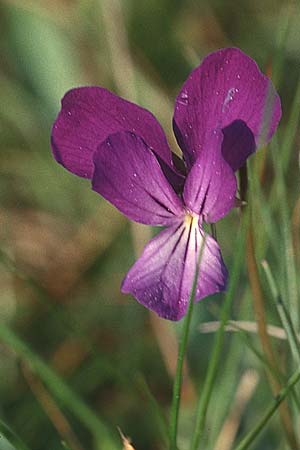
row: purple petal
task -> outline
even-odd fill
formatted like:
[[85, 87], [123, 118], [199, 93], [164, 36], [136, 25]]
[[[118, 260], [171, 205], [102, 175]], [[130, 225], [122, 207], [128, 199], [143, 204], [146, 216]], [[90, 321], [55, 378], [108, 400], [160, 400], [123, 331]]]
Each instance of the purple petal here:
[[173, 189], [164, 175], [155, 155], [140, 137], [127, 131], [123, 131], [109, 136], [98, 148], [94, 155], [95, 168], [92, 183], [93, 189], [104, 197], [114, 205], [123, 213], [131, 219], [141, 223], [153, 225], [168, 225], [178, 221], [178, 216], [182, 217], [184, 213], [182, 202]]
[[214, 293], [225, 290], [227, 279], [227, 271], [223, 261], [219, 247], [215, 240], [203, 232], [198, 226], [198, 220], [189, 216], [184, 222], [170, 227], [161, 232], [147, 244], [142, 255], [126, 275], [122, 285], [122, 292], [132, 294], [141, 304], [154, 311], [161, 317], [172, 320], [180, 320], [186, 312], [194, 280], [196, 268], [202, 244], [204, 245], [201, 258], [196, 293], [196, 301]]
[[117, 96], [104, 88], [96, 87], [82, 87], [68, 91], [62, 100], [62, 108], [53, 126], [51, 140], [52, 148], [55, 159], [71, 172], [82, 177], [91, 179], [93, 175], [93, 155], [99, 144], [105, 140], [109, 135], [122, 130], [131, 131], [142, 137], [149, 147], [153, 149], [164, 165], [172, 172], [173, 166], [171, 154], [166, 137], [160, 125], [154, 116], [146, 110]]
[[205, 145], [191, 169], [186, 180], [183, 193], [183, 197], [185, 204], [190, 211], [199, 215], [203, 216], [204, 220], [209, 223], [215, 222], [224, 217], [235, 204], [235, 196], [237, 188], [237, 184], [235, 175], [232, 169], [224, 159], [221, 150], [223, 139], [223, 135], [222, 131], [214, 131]]
[[[229, 127], [237, 121], [242, 121], [252, 134], [253, 138], [245, 137], [245, 128], [233, 125], [233, 129], [228, 132], [222, 150], [225, 158], [234, 170], [243, 164], [253, 150], [253, 139], [256, 147], [264, 144], [269, 141], [276, 129], [281, 116], [280, 100], [270, 80], [261, 73], [256, 63], [241, 51], [234, 48], [220, 50], [207, 56], [199, 67], [192, 72], [183, 86], [176, 100], [173, 124], [177, 140], [183, 152], [188, 165], [192, 165], [201, 151], [208, 134], [215, 129]], [[234, 158], [230, 155], [232, 142], [236, 143], [235, 154]], [[237, 146], [240, 140], [241, 146]]]

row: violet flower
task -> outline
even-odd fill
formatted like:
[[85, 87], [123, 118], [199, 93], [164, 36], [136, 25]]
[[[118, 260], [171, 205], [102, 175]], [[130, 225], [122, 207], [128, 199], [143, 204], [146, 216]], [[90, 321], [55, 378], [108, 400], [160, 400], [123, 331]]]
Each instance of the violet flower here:
[[275, 131], [281, 116], [280, 100], [270, 80], [262, 74], [254, 61], [238, 49], [230, 48], [220, 50], [207, 56], [199, 67], [192, 72], [184, 84], [176, 100], [173, 122], [174, 133], [183, 154], [183, 161], [172, 154], [161, 126], [150, 112], [115, 95], [104, 88], [96, 87], [83, 87], [70, 90], [62, 99], [62, 108], [53, 126], [51, 143], [55, 159], [67, 169], [78, 176], [91, 179], [93, 189], [113, 204], [130, 219], [144, 224], [167, 227], [147, 244], [141, 256], [129, 271], [122, 284], [122, 292], [131, 294], [142, 304], [166, 319], [179, 320], [186, 312], [194, 278], [201, 245], [204, 241], [195, 296], [196, 301], [209, 295], [225, 290], [228, 276], [218, 243], [203, 230], [203, 223], [215, 223], [226, 215], [235, 205], [237, 186], [235, 171], [241, 167], [258, 146], [267, 143]]

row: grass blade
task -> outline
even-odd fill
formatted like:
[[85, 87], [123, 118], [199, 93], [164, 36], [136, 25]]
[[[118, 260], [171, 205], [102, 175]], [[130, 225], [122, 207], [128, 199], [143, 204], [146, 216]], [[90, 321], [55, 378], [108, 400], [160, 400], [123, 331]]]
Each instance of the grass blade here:
[[108, 450], [117, 448], [106, 427], [99, 418], [81, 399], [77, 394], [73, 392], [61, 378], [44, 362], [4, 323], [0, 323], [0, 339], [16, 352], [28, 365], [33, 372], [37, 374], [56, 398], [59, 399], [60, 403], [68, 408], [86, 427], [93, 435], [98, 442], [105, 443]]
[[[9, 428], [4, 422], [0, 420], [0, 441], [2, 441], [1, 435], [2, 436], [4, 436], [7, 441], [17, 450], [30, 450], [16, 434], [16, 433]], [[1, 449], [2, 450], [2, 446]]]
[[300, 370], [299, 370], [293, 374], [284, 388], [282, 388], [278, 394], [274, 399], [272, 403], [266, 411], [261, 419], [253, 429], [244, 437], [240, 443], [234, 450], [246, 450], [253, 442], [269, 421], [278, 408], [282, 402], [287, 396], [290, 391], [296, 384], [300, 379]]
[[288, 341], [293, 355], [295, 359], [298, 366], [300, 366], [300, 355], [299, 340], [297, 334], [293, 325], [292, 320], [282, 299], [278, 291], [275, 281], [268, 263], [264, 260], [262, 263], [262, 266], [265, 272], [272, 294], [276, 307], [282, 323], [283, 328], [285, 329]]

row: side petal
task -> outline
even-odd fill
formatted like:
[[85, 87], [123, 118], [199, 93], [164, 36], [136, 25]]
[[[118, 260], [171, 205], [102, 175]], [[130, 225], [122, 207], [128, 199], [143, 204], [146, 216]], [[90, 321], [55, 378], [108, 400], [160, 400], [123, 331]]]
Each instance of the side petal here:
[[211, 294], [222, 291], [226, 288], [227, 276], [227, 271], [221, 256], [218, 244], [198, 227], [197, 219], [189, 219], [184, 222], [170, 227], [161, 232], [147, 244], [142, 255], [130, 270], [123, 281], [122, 288], [122, 293], [130, 293], [144, 306], [156, 312], [159, 316], [171, 320], [179, 320], [185, 315], [193, 284], [198, 260], [202, 243], [204, 247], [201, 260], [196, 293], [196, 301]]
[[105, 140], [109, 135], [122, 130], [131, 131], [143, 138], [149, 147], [153, 149], [164, 165], [172, 172], [173, 164], [170, 149], [165, 135], [159, 123], [151, 113], [143, 108], [119, 97], [104, 88], [98, 87], [81, 87], [68, 91], [62, 100], [62, 107], [52, 128], [51, 143], [55, 159], [67, 169], [76, 175], [91, 179], [93, 175], [93, 155], [99, 144]]
[[123, 131], [109, 136], [98, 148], [94, 155], [94, 162], [95, 168], [92, 183], [93, 189], [109, 201], [128, 217], [138, 222], [151, 225], [169, 225], [184, 215], [183, 204], [164, 175], [155, 155], [140, 137], [132, 133]]
[[[173, 121], [174, 131], [178, 142], [183, 152], [188, 165], [192, 165], [201, 151], [207, 136], [213, 129], [228, 127], [236, 121], [243, 121], [253, 135], [256, 147], [263, 145], [269, 141], [276, 129], [281, 116], [280, 100], [272, 83], [266, 76], [261, 73], [256, 63], [239, 49], [234, 48], [222, 49], [207, 56], [203, 61], [190, 75], [184, 84], [176, 100], [175, 111]], [[224, 157], [230, 164], [232, 159], [230, 156], [231, 142], [229, 138], [234, 142], [240, 138], [240, 127], [235, 127], [224, 142]], [[253, 150], [251, 142], [247, 142], [246, 148], [243, 141], [239, 148], [239, 166], [243, 163]], [[236, 169], [236, 162], [232, 168]], [[241, 139], [245, 139], [245, 133]]]
[[223, 134], [221, 130], [212, 132], [210, 138], [206, 143], [189, 173], [186, 180], [183, 193], [183, 198], [186, 206], [192, 212], [203, 217], [206, 222], [211, 223], [216, 222], [227, 214], [235, 205], [235, 196], [237, 188], [237, 183], [235, 175], [232, 169], [223, 157], [221, 150], [223, 139]]

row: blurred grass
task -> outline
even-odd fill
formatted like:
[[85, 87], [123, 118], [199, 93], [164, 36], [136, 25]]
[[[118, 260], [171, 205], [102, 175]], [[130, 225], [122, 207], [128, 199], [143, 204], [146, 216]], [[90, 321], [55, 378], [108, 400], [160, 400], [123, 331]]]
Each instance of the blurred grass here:
[[[162, 353], [154, 335], [147, 312], [133, 300], [122, 295], [118, 286], [134, 258], [132, 230], [124, 218], [91, 190], [88, 183], [69, 174], [53, 161], [49, 147], [50, 128], [60, 105], [60, 100], [66, 89], [83, 84], [98, 84], [117, 91], [123, 88], [123, 95], [136, 96], [137, 101], [158, 116], [174, 149], [178, 151], [172, 135], [171, 122], [174, 97], [189, 72], [207, 52], [223, 46], [234, 45], [249, 53], [265, 71], [271, 68], [283, 103], [283, 119], [275, 141], [267, 148], [262, 178], [257, 169], [262, 152], [250, 161], [250, 179], [255, 217], [255, 249], [266, 302], [267, 323], [281, 325], [269, 286], [261, 270], [260, 261], [267, 259], [279, 292], [299, 334], [299, 221], [296, 216], [299, 199], [299, 128], [300, 102], [299, 74], [300, 60], [300, 9], [297, 2], [273, 0], [260, 1], [186, 0], [126, 0], [122, 2], [58, 0], [1, 0], [0, 5], [0, 89], [1, 93], [0, 112], [0, 286], [1, 298], [0, 319], [3, 329], [14, 330], [34, 355], [17, 351], [12, 342], [3, 338], [0, 347], [0, 419], [12, 432], [0, 428], [0, 449], [22, 448], [23, 441], [29, 450], [62, 450], [64, 438], [47, 412], [37, 390], [32, 390], [22, 368], [37, 358], [59, 377], [54, 393], [38, 370], [36, 375], [75, 434], [82, 448], [110, 450], [123, 447], [116, 430], [118, 425], [132, 440], [137, 450], [159, 450], [164, 448], [164, 427], [159, 419], [153, 395], [162, 409], [162, 416], [168, 415], [173, 383], [167, 366], [177, 355]], [[229, 419], [234, 421], [235, 433], [232, 438], [235, 446], [264, 413], [272, 398], [263, 363], [257, 356], [261, 354], [260, 342], [255, 334], [248, 335], [249, 347], [238, 333], [225, 333], [221, 359], [216, 369], [211, 400], [208, 406], [203, 441], [205, 450], [213, 450]], [[193, 384], [202, 392], [214, 342], [214, 335], [200, 333], [198, 324], [219, 318], [224, 298], [216, 295], [200, 303], [194, 308], [188, 357], [189, 369]], [[252, 299], [244, 253], [239, 280], [232, 299], [230, 319], [253, 321]], [[232, 266], [235, 254], [233, 250], [240, 221], [238, 211], [234, 211], [218, 227], [218, 236], [228, 267]], [[185, 389], [179, 426], [180, 449], [187, 448], [192, 433], [195, 399], [194, 390]], [[281, 422], [276, 414], [253, 446], [258, 450], [280, 450], [286, 448]], [[85, 404], [101, 422], [95, 439], [77, 410], [60, 401], [65, 389]], [[234, 404], [238, 408], [237, 387], [248, 369], [254, 370], [260, 380], [239, 415], [229, 414]], [[287, 379], [296, 366], [287, 342], [271, 339]], [[134, 90], [128, 89], [127, 78], [119, 83], [113, 68], [122, 72], [127, 63], [132, 72]], [[114, 22], [116, 12], [102, 9], [115, 4], [127, 45], [120, 48], [119, 29]], [[299, 431], [299, 413], [293, 403], [294, 430]], [[180, 323], [172, 325], [178, 334], [181, 330]]]

